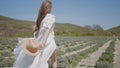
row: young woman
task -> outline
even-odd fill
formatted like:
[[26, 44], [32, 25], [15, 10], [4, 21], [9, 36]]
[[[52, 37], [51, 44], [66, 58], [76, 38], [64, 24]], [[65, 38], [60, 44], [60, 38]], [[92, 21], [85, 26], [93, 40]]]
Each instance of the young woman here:
[[51, 58], [52, 68], [57, 68], [56, 53], [56, 44], [54, 38], [54, 31], [53, 31], [55, 24], [55, 17], [52, 13], [51, 15], [52, 4], [51, 1], [47, 0], [44, 0], [41, 6], [40, 10], [38, 14], [38, 17], [36, 23], [34, 27], [34, 37], [40, 44], [38, 48], [38, 49], [42, 49], [38, 55], [34, 56], [27, 55], [21, 47], [19, 46], [23, 45], [21, 43], [21, 39], [19, 39], [19, 45], [18, 43], [19, 48], [18, 46], [15, 50], [16, 59], [14, 63], [13, 68], [47, 68], [49, 67], [47, 62], [49, 59], [50, 58]]

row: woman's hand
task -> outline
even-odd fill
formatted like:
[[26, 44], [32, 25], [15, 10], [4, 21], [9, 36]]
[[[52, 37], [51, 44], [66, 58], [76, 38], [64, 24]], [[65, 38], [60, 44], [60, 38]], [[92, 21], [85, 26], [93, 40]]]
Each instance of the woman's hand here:
[[44, 46], [41, 42], [38, 47], [38, 50], [42, 50]]

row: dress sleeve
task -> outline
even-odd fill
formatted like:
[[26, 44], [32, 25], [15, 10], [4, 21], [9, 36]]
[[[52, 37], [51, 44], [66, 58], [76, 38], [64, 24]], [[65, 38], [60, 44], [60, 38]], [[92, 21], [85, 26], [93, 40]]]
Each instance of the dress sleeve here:
[[48, 28], [50, 29], [55, 22], [55, 17], [53, 16], [48, 16], [43, 24], [43, 27]]

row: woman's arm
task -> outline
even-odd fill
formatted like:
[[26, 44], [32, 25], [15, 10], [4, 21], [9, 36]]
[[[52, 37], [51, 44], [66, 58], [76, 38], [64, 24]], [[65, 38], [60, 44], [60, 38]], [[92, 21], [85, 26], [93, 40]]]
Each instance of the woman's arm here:
[[44, 46], [47, 40], [49, 33], [50, 29], [49, 28], [45, 28], [45, 33], [44, 31], [43, 39], [38, 48], [38, 49], [42, 49]]
[[42, 45], [44, 46], [47, 40], [49, 33], [50, 29], [49, 28], [45, 28], [45, 31], [43, 36]]
[[55, 21], [55, 17], [51, 15], [48, 15], [43, 25], [43, 27], [45, 27], [43, 38], [41, 44], [43, 46], [44, 46], [48, 38], [49, 32], [53, 25]]

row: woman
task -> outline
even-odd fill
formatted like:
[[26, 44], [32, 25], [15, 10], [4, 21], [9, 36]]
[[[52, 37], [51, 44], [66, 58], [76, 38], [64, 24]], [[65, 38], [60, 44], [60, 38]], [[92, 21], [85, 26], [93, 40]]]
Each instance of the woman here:
[[51, 1], [45, 0], [42, 4], [40, 10], [38, 14], [38, 17], [36, 23], [34, 27], [34, 37], [40, 44], [38, 48], [38, 49], [42, 49], [42, 50], [39, 54], [35, 56], [31, 56], [24, 53], [24, 50], [20, 47], [21, 43], [21, 39], [19, 39], [19, 43], [17, 48], [15, 50], [16, 60], [13, 66], [13, 68], [48, 68], [48, 63], [46, 62], [50, 59], [48, 58], [51, 58], [52, 68], [57, 68], [56, 53], [56, 44], [54, 38], [54, 31], [53, 31], [55, 23], [55, 16], [50, 13], [51, 11], [52, 5]]

